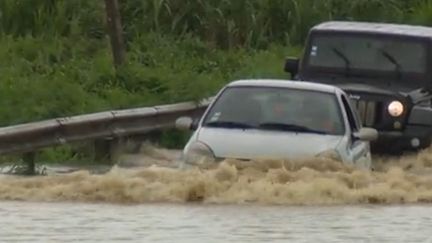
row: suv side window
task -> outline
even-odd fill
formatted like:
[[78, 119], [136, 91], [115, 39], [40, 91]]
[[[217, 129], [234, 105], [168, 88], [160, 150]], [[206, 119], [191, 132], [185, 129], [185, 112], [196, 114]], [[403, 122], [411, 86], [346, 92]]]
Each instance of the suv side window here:
[[341, 97], [344, 107], [345, 110], [347, 114], [348, 119], [352, 132], [355, 132], [359, 131], [360, 127], [359, 119], [358, 118], [357, 113], [354, 113], [354, 111], [348, 100], [348, 98], [344, 95], [342, 93]]

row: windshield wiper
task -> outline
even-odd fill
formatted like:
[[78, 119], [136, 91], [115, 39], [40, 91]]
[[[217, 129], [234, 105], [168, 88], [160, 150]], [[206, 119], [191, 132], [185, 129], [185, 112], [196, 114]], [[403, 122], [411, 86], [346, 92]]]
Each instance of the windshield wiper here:
[[381, 54], [388, 60], [393, 64], [395, 65], [395, 70], [397, 74], [398, 79], [400, 80], [401, 78], [401, 66], [392, 55], [387, 52], [383, 50], [380, 50]]
[[351, 65], [350, 61], [343, 52], [341, 52], [338, 48], [334, 47], [333, 46], [332, 51], [345, 62], [345, 74], [348, 78], [350, 70], [350, 65]]
[[228, 121], [215, 121], [211, 122], [208, 122], [203, 125], [209, 127], [228, 128], [237, 128], [244, 129], [251, 128], [255, 127], [253, 126], [252, 125], [240, 122]]
[[327, 134], [327, 132], [313, 129], [309, 128], [308, 127], [294, 124], [278, 123], [274, 122], [270, 122], [268, 123], [263, 123], [259, 124], [258, 128], [263, 129], [271, 130], [286, 131], [301, 132], [308, 133]]

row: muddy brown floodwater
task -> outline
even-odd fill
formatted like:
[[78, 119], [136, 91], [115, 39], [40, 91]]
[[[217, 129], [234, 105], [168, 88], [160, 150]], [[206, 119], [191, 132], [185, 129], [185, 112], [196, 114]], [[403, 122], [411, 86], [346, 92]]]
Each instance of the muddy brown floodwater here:
[[226, 161], [216, 166], [182, 171], [174, 168], [178, 152], [147, 147], [144, 154], [123, 156], [121, 163], [106, 173], [96, 174], [84, 169], [69, 173], [55, 173], [55, 169], [47, 176], [32, 177], [0, 176], [0, 216], [2, 220], [0, 242], [93, 242], [101, 240], [105, 242], [255, 242], [269, 241], [322, 242], [432, 242], [432, 148], [418, 154], [408, 155], [397, 158], [374, 158], [374, 171], [363, 171], [343, 166], [338, 162], [321, 159], [298, 161], [256, 161], [252, 162]]

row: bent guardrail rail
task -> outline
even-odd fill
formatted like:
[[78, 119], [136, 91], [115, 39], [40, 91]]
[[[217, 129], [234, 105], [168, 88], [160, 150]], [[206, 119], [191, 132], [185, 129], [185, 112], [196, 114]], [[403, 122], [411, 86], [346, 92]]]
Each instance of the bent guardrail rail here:
[[124, 136], [147, 133], [151, 131], [173, 127], [177, 118], [184, 115], [195, 117], [200, 117], [210, 103], [213, 96], [198, 103], [191, 102], [187, 102], [150, 107], [108, 111], [53, 119], [42, 121], [23, 124], [0, 128], [0, 154], [15, 153], [25, 153], [35, 151], [47, 147], [85, 140], [94, 140], [109, 137], [115, 137], [119, 138]]

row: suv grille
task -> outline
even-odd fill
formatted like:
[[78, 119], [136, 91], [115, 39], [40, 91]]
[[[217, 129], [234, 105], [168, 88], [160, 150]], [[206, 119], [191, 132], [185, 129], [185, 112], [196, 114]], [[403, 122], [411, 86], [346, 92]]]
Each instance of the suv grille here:
[[373, 126], [376, 122], [377, 113], [378, 107], [378, 102], [374, 101], [358, 100], [354, 100], [352, 99], [351, 101], [353, 105], [357, 110], [362, 123], [365, 126]]

